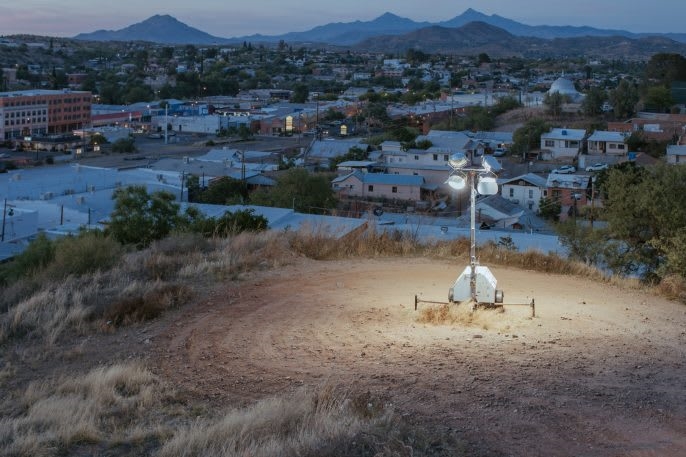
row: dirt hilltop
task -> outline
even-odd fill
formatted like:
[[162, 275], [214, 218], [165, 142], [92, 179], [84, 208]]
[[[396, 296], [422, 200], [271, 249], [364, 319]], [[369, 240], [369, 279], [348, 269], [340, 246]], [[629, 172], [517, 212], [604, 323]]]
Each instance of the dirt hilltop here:
[[504, 268], [491, 268], [505, 294], [505, 303], [525, 303], [535, 298], [537, 316], [531, 319], [529, 307], [506, 307], [506, 312], [479, 311], [469, 324], [432, 325], [419, 323], [413, 300], [416, 293], [426, 300], [446, 301], [448, 288], [464, 265], [426, 259], [395, 259], [316, 262], [304, 259], [277, 271], [262, 272], [214, 291], [203, 303], [157, 322], [148, 329], [150, 351], [146, 355], [154, 371], [165, 379], [214, 403], [239, 406], [267, 396], [287, 394], [304, 385], [338, 384], [373, 393], [393, 404], [395, 411], [411, 422], [454, 431], [465, 440], [468, 455], [499, 456], [686, 456], [686, 306], [642, 293], [582, 279]]

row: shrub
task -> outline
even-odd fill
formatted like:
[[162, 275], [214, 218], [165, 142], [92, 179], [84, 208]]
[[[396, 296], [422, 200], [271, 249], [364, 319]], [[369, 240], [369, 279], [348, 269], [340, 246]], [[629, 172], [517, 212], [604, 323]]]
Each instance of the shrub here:
[[119, 243], [97, 231], [90, 231], [82, 233], [75, 237], [66, 237], [55, 242], [55, 249], [54, 258], [46, 270], [46, 275], [53, 279], [59, 279], [72, 274], [78, 276], [99, 271], [104, 271], [109, 269], [117, 263], [123, 252], [123, 248]]
[[21, 278], [30, 277], [42, 270], [54, 259], [55, 253], [55, 245], [45, 235], [41, 233], [32, 241], [24, 251], [7, 264], [0, 266], [0, 284], [7, 284]]
[[158, 282], [146, 291], [126, 296], [117, 301], [112, 304], [105, 310], [103, 318], [113, 325], [129, 324], [129, 323], [149, 320], [158, 317], [166, 310], [178, 306], [191, 298], [192, 292], [188, 287], [176, 284], [171, 284]]

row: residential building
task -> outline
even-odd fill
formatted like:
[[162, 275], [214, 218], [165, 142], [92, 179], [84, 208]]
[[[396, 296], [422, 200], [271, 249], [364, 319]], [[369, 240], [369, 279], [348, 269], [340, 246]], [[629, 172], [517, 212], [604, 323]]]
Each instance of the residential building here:
[[686, 133], [686, 115], [682, 114], [650, 113], [640, 112], [638, 116], [624, 122], [609, 122], [607, 130], [612, 131], [624, 132], [629, 135], [635, 132], [640, 132], [646, 140], [663, 141], [671, 141]]
[[669, 145], [667, 148], [666, 155], [667, 163], [672, 165], [681, 164], [686, 164], [686, 145]]
[[509, 228], [518, 223], [524, 212], [521, 206], [515, 204], [499, 195], [493, 195], [477, 200], [475, 205], [476, 221], [481, 224], [485, 224], [490, 227]]
[[546, 179], [532, 173], [518, 176], [500, 181], [501, 196], [513, 203], [529, 209], [538, 213], [540, 201], [544, 194], [547, 188]]
[[421, 189], [424, 182], [424, 178], [420, 176], [387, 174], [377, 173], [363, 173], [359, 171], [355, 171], [347, 175], [336, 178], [332, 181], [333, 190], [338, 193], [342, 197], [356, 197], [368, 199], [394, 199], [412, 201], [417, 201], [421, 200]]
[[591, 176], [587, 175], [573, 174], [565, 175], [550, 173], [546, 181], [546, 189], [543, 196], [555, 203], [559, 203], [561, 207], [560, 219], [563, 220], [578, 213], [579, 208], [589, 203], [592, 190], [592, 185]]
[[582, 129], [553, 128], [548, 132], [541, 135], [540, 146], [543, 160], [551, 160], [566, 159], [570, 161], [577, 157], [582, 149], [583, 141], [586, 136], [586, 131]]
[[587, 138], [587, 153], [590, 155], [610, 155], [619, 156], [626, 155], [627, 149], [625, 142], [626, 137], [625, 133], [609, 131], [596, 131]]

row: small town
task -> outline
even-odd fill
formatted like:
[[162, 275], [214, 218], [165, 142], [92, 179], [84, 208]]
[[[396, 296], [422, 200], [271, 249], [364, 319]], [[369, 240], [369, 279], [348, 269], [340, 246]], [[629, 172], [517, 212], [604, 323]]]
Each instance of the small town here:
[[[302, 32], [277, 38], [259, 35], [231, 41], [207, 36], [167, 15], [157, 15], [121, 31], [104, 30], [68, 37], [15, 34], [0, 36], [0, 395], [0, 455], [186, 455], [375, 456], [684, 455], [686, 313], [686, 43], [682, 34], [618, 37], [617, 31], [576, 36], [514, 37], [469, 8], [450, 45], [443, 43], [441, 25], [394, 35], [370, 33], [358, 23], [329, 24], [342, 38], [318, 43]], [[401, 19], [387, 12], [372, 23], [378, 27]], [[121, 39], [143, 29], [143, 38]]]

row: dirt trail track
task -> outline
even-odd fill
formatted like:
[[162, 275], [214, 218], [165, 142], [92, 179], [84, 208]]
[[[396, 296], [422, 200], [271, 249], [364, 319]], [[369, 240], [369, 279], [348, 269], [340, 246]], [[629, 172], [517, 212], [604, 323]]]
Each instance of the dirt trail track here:
[[156, 369], [168, 379], [215, 401], [238, 406], [266, 396], [286, 394], [302, 385], [317, 386], [328, 382], [377, 395], [394, 404], [395, 411], [413, 422], [453, 429], [466, 441], [470, 455], [517, 456], [686, 456], [686, 307], [637, 292], [575, 278], [491, 267], [509, 303], [525, 303], [535, 297], [537, 317], [531, 320], [528, 307], [508, 307], [505, 313], [479, 312], [472, 324], [430, 325], [418, 323], [413, 301], [415, 293], [427, 300], [447, 300], [447, 289], [464, 265], [423, 259], [391, 259], [324, 262], [302, 261], [278, 271], [264, 272], [214, 293], [205, 303], [186, 311], [155, 340]]

